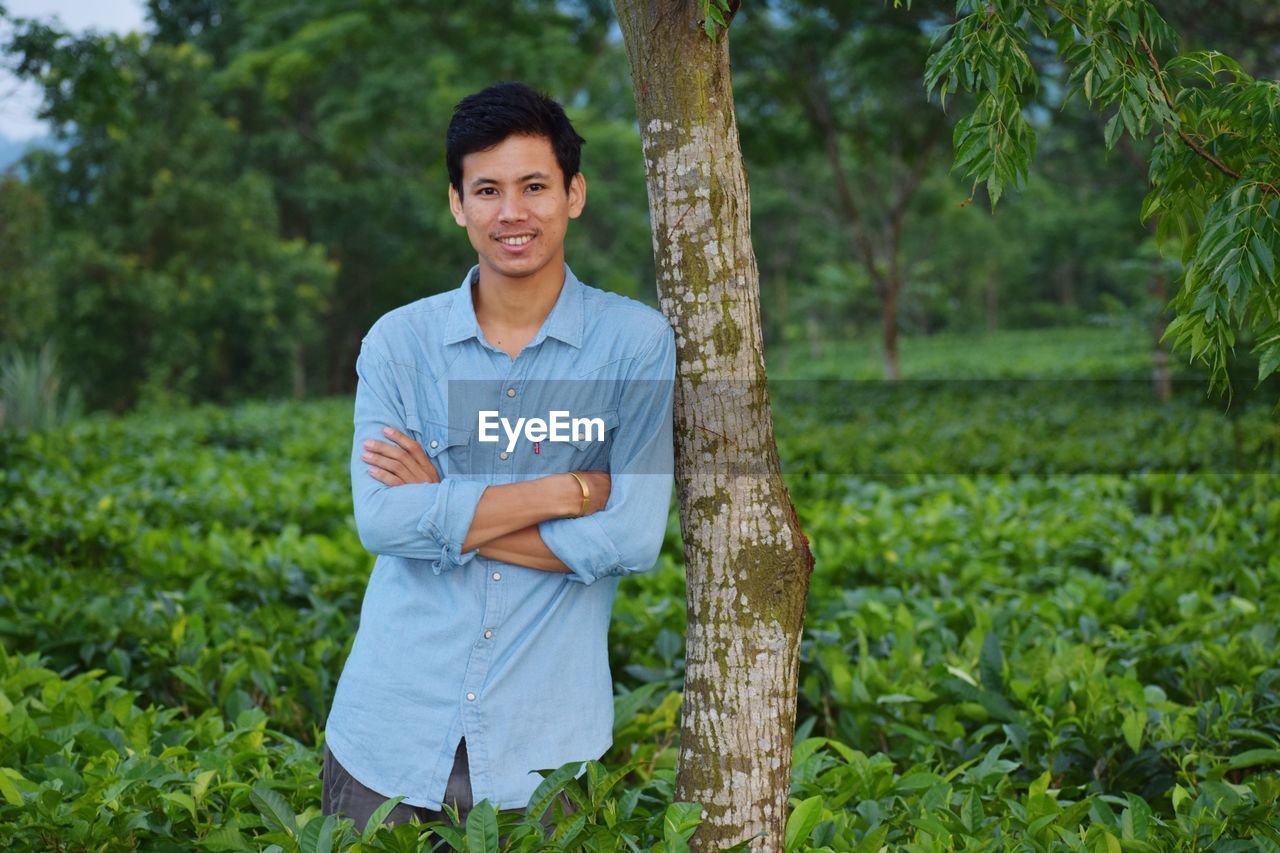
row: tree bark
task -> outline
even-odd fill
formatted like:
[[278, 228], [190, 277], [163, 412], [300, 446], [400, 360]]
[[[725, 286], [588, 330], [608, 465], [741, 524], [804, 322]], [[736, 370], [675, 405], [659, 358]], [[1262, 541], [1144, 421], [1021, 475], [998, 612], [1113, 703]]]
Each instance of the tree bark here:
[[887, 381], [898, 382], [901, 378], [898, 345], [898, 319], [901, 282], [895, 275], [885, 279], [885, 285], [880, 290], [882, 339], [885, 377]]
[[998, 280], [994, 271], [988, 271], [985, 289], [985, 328], [988, 333], [996, 331], [998, 326], [998, 313], [999, 297]]
[[1152, 377], [1153, 387], [1157, 397], [1162, 402], [1169, 402], [1172, 397], [1172, 383], [1169, 354], [1162, 342], [1162, 337], [1168, 325], [1165, 316], [1165, 308], [1168, 303], [1168, 282], [1167, 275], [1161, 266], [1161, 260], [1157, 259], [1157, 268], [1153, 275], [1151, 289], [1155, 304], [1151, 329], [1152, 337]]
[[688, 611], [685, 688], [676, 797], [703, 805], [703, 822], [690, 843], [695, 851], [719, 850], [761, 834], [751, 849], [772, 851], [783, 849], [795, 721], [799, 645], [813, 560], [781, 477], [766, 384], [759, 307], [759, 277], [750, 237], [750, 206], [735, 117], [726, 32], [707, 38], [698, 0], [616, 0], [615, 4], [628, 53], [644, 149], [660, 303], [675, 329], [678, 352], [676, 400], [676, 472], [686, 564]]

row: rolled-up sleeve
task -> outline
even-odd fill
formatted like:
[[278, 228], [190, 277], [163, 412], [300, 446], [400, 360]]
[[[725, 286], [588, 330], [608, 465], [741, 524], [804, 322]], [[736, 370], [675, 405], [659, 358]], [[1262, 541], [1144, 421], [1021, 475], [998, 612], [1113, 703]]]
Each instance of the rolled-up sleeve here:
[[429, 561], [435, 574], [451, 570], [471, 561], [478, 551], [461, 552], [461, 548], [486, 485], [480, 482], [448, 478], [439, 483], [384, 485], [369, 475], [370, 465], [360, 458], [365, 440], [391, 441], [382, 431], [386, 425], [404, 431], [409, 423], [402, 393], [398, 391], [396, 370], [374, 342], [366, 337], [356, 363], [358, 380], [354, 410], [354, 433], [351, 460], [352, 491], [355, 520], [360, 541], [369, 552]]
[[538, 530], [546, 546], [571, 570], [567, 579], [588, 585], [603, 577], [649, 571], [656, 564], [664, 537], [674, 479], [673, 425], [673, 395], [675, 371], [675, 347], [672, 329], [665, 325], [632, 364], [619, 398], [619, 423], [609, 454], [610, 494], [606, 509], [583, 517], [543, 521]]

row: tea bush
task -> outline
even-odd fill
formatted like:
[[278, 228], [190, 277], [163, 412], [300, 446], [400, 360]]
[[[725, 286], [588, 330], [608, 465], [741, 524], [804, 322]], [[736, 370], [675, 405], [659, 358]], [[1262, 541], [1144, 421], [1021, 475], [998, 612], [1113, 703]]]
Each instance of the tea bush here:
[[[1191, 390], [1163, 406], [1134, 386], [1053, 383], [906, 383], [899, 388], [799, 380], [776, 383], [775, 407], [789, 484], [817, 556], [803, 646], [788, 850], [1280, 850], [1280, 672], [1276, 615], [1280, 610], [1280, 438], [1268, 405], [1247, 403], [1224, 415]], [[319, 814], [321, 725], [351, 639], [372, 560], [354, 533], [346, 474], [351, 400], [252, 404], [158, 416], [92, 417], [41, 433], [0, 435], [0, 835], [9, 849], [286, 850], [681, 850], [698, 826], [700, 807], [674, 801], [685, 609], [679, 528], [673, 513], [659, 566], [625, 583], [615, 605], [610, 651], [617, 690], [614, 748], [576, 780], [572, 764], [550, 773], [526, 817], [478, 806], [463, 825], [363, 827]], [[547, 836], [537, 818], [563, 789], [577, 805]]]

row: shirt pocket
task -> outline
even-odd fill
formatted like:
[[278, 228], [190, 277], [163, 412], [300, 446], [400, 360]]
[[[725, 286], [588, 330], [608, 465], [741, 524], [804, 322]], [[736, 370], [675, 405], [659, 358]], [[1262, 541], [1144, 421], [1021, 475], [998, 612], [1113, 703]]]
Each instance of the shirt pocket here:
[[476, 473], [473, 469], [474, 461], [474, 449], [472, 439], [472, 431], [461, 427], [433, 420], [421, 420], [421, 444], [424, 451], [435, 466], [440, 476], [464, 476]]
[[554, 462], [560, 471], [580, 470], [609, 471], [610, 454], [620, 421], [616, 408], [584, 416], [576, 416], [586, 422], [583, 429], [575, 439], [571, 429], [569, 440], [564, 442], [546, 442], [541, 446], [553, 448], [558, 457]]

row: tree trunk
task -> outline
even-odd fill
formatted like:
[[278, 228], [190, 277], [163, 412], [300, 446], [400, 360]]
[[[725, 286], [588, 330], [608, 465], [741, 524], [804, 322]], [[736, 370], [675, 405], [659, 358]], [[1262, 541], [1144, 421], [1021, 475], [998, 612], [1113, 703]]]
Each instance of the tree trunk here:
[[676, 400], [676, 471], [686, 563], [688, 611], [686, 673], [676, 797], [702, 804], [704, 821], [690, 842], [695, 851], [718, 850], [763, 833], [752, 849], [781, 850], [786, 819], [795, 718], [799, 650], [812, 558], [781, 477], [766, 384], [759, 310], [759, 277], [750, 237], [749, 199], [735, 119], [726, 32], [709, 39], [703, 30], [699, 0], [615, 0], [629, 59], [644, 149], [660, 303], [675, 329], [678, 352]]
[[292, 397], [299, 400], [304, 399], [306, 395], [306, 371], [305, 348], [301, 342], [295, 342], [292, 349]]
[[998, 309], [999, 299], [998, 280], [994, 271], [989, 271], [985, 288], [985, 328], [988, 333], [996, 331], [998, 326]]
[[881, 321], [885, 377], [887, 381], [896, 382], [901, 379], [898, 345], [898, 312], [901, 283], [895, 278], [889, 278], [880, 293], [881, 301]]
[[1065, 261], [1055, 268], [1055, 275], [1059, 304], [1064, 308], [1073, 308], [1075, 304], [1074, 276], [1075, 276], [1074, 264], [1069, 261]]
[[1152, 295], [1156, 304], [1151, 328], [1152, 336], [1152, 353], [1153, 363], [1152, 378], [1154, 390], [1158, 399], [1163, 402], [1169, 402], [1172, 397], [1172, 382], [1168, 351], [1162, 344], [1161, 339], [1168, 325], [1164, 315], [1168, 299], [1167, 275], [1161, 266], [1161, 262], [1158, 258], [1156, 262], [1158, 267], [1153, 276], [1151, 287]]

